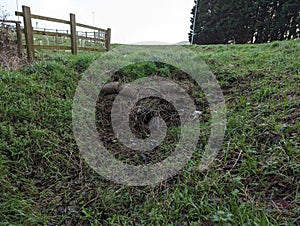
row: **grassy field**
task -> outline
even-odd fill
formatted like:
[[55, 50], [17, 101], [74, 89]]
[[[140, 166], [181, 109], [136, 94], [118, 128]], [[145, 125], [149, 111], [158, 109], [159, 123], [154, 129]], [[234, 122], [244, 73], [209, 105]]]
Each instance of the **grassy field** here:
[[[80, 54], [76, 56], [61, 54], [52, 54], [45, 59], [26, 66], [18, 71], [0, 71], [0, 225], [262, 225], [300, 225], [300, 87], [300, 40], [256, 45], [233, 45], [187, 46], [186, 48], [196, 52], [208, 65], [217, 77], [224, 93], [227, 107], [227, 129], [223, 147], [210, 170], [201, 172], [196, 169], [200, 157], [196, 154], [185, 168], [176, 176], [154, 187], [128, 187], [115, 184], [103, 178], [92, 170], [80, 155], [72, 131], [72, 98], [82, 74], [100, 54]], [[173, 70], [163, 65], [145, 64], [134, 71], [126, 70], [122, 73], [132, 77], [157, 73], [168, 76], [172, 76]], [[209, 125], [203, 125], [203, 145], [208, 131]], [[196, 93], [193, 97], [201, 103], [204, 97]]]

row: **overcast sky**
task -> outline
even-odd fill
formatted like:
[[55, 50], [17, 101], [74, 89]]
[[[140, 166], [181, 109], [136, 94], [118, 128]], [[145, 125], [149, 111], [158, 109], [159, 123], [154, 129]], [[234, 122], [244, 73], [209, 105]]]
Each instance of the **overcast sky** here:
[[[188, 35], [190, 24], [191, 10], [195, 0], [50, 0], [0, 0], [0, 5], [12, 15], [8, 19], [18, 19], [13, 15], [17, 8], [17, 3], [20, 12], [23, 4], [31, 8], [31, 13], [41, 15], [63, 19], [69, 19], [69, 13], [76, 13], [76, 22], [83, 23], [102, 28], [112, 28], [112, 42], [128, 44], [146, 41], [152, 41], [174, 43], [188, 40]], [[38, 27], [54, 28], [56, 24], [47, 24], [43, 21], [38, 21]], [[34, 27], [37, 22], [33, 22]]]

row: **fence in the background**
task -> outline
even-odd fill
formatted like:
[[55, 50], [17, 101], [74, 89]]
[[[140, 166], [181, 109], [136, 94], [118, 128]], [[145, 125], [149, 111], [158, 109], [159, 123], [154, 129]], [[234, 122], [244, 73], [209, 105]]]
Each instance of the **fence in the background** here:
[[[30, 8], [26, 6], [22, 6], [22, 12], [15, 12], [15, 16], [22, 16], [24, 23], [24, 29], [20, 30], [24, 32], [26, 45], [25, 45], [27, 52], [27, 57], [28, 61], [32, 61], [34, 58], [34, 53], [35, 49], [50, 49], [67, 50], [71, 50], [72, 54], [77, 54], [77, 50], [94, 51], [106, 51], [110, 50], [111, 33], [111, 29], [104, 29], [78, 23], [76, 23], [76, 19], [74, 14], [70, 14], [70, 21], [58, 19], [54, 18], [31, 14]], [[32, 23], [32, 19], [42, 20], [64, 24], [70, 25], [70, 30], [57, 30], [43, 29], [33, 28]], [[92, 32], [82, 31], [84, 32], [77, 31], [77, 27], [88, 29], [93, 31]]]
[[[18, 57], [22, 57], [22, 39], [20, 23], [19, 21], [5, 20], [0, 20], [0, 50], [12, 50], [10, 49], [14, 46], [16, 46]], [[13, 27], [9, 24], [14, 24]], [[14, 32], [17, 34], [10, 34]], [[12, 36], [14, 37], [12, 40]]]

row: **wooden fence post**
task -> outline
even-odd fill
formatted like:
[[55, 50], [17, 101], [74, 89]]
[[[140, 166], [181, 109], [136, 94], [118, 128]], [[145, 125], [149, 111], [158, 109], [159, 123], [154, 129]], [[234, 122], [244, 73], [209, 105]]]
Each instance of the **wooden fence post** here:
[[111, 37], [111, 30], [109, 27], [106, 32], [105, 41], [106, 52], [107, 51], [111, 50], [110, 49]]
[[77, 54], [77, 45], [76, 28], [76, 21], [75, 16], [74, 14], [70, 14], [70, 22], [71, 38], [71, 46], [72, 54], [75, 55]]
[[17, 47], [18, 57], [21, 58], [22, 56], [22, 47], [23, 49], [22, 42], [22, 34], [20, 24], [18, 21], [16, 24], [17, 41]]
[[31, 19], [31, 15], [30, 8], [26, 6], [22, 6], [23, 12], [24, 25], [26, 44], [27, 54], [27, 58], [30, 63], [34, 58], [34, 48], [33, 31]]

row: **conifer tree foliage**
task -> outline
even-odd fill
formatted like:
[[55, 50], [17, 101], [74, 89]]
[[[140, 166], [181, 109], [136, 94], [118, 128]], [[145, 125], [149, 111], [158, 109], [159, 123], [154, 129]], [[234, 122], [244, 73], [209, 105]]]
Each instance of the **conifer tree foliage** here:
[[[198, 44], [225, 44], [230, 42], [241, 43], [262, 43], [277, 40], [285, 40], [299, 38], [300, 36], [300, 0], [258, 0], [254, 1], [242, 0], [198, 0], [198, 4], [196, 8], [196, 0], [195, 1], [195, 5], [192, 10], [191, 27], [191, 31], [189, 34], [189, 39], [191, 43], [193, 31], [194, 33], [193, 43]], [[195, 26], [194, 30], [195, 11], [197, 7]]]

